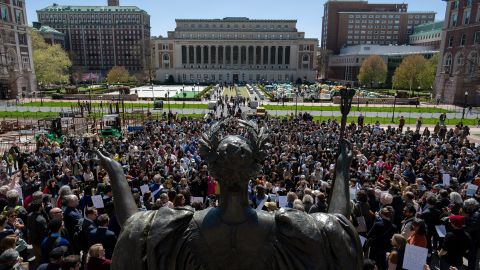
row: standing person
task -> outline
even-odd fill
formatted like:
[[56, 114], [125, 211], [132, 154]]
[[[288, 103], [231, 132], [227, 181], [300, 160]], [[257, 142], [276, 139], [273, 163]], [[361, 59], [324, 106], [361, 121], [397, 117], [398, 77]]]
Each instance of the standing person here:
[[439, 118], [440, 122], [439, 120], [441, 126], [444, 126], [445, 125], [446, 117], [447, 119], [446, 113], [442, 113]]
[[394, 234], [392, 238], [391, 239], [392, 250], [388, 255], [388, 270], [402, 270], [403, 268], [403, 263], [406, 244], [407, 243], [405, 237], [404, 237], [400, 234]]
[[463, 227], [465, 224], [465, 216], [454, 215], [449, 217], [449, 220], [452, 230], [446, 234], [444, 242], [442, 247], [439, 253], [440, 259], [441, 257], [440, 264], [441, 270], [448, 270], [451, 266], [456, 267], [459, 269], [463, 269], [463, 257], [465, 256], [470, 244], [470, 239], [468, 235], [465, 231]]
[[358, 125], [360, 129], [363, 129], [364, 123], [364, 118], [363, 114], [360, 114], [358, 117]]
[[399, 120], [399, 128], [400, 132], [403, 132], [403, 129], [405, 125], [405, 120], [403, 116], [401, 116]]
[[87, 261], [86, 270], [110, 270], [111, 260], [105, 258], [105, 250], [102, 245], [103, 244], [96, 244], [92, 246], [91, 246], [88, 253], [88, 257]]
[[48, 261], [49, 255], [51, 251], [58, 247], [67, 247], [69, 246], [69, 242], [59, 234], [63, 227], [63, 221], [59, 219], [53, 219], [48, 223], [48, 228], [51, 233], [51, 234], [42, 241], [41, 245], [42, 257], [42, 261], [45, 263], [49, 262]]
[[108, 229], [108, 225], [110, 220], [107, 214], [102, 214], [97, 218], [98, 227], [90, 232], [88, 237], [90, 246], [99, 243], [105, 248], [105, 256], [107, 259], [111, 259], [117, 240], [117, 238], [113, 232]]
[[[437, 249], [438, 237], [435, 226], [440, 224], [441, 211], [436, 207], [437, 203], [437, 198], [433, 195], [427, 198], [427, 209], [423, 211], [423, 213], [419, 217], [424, 220], [427, 227], [427, 236], [428, 248], [430, 255], [432, 251]], [[432, 240], [433, 237], [433, 242]]]
[[32, 268], [36, 267], [41, 260], [41, 244], [43, 240], [47, 235], [47, 221], [43, 215], [43, 205], [40, 203], [33, 203], [29, 206], [32, 212], [28, 215], [27, 229], [28, 227], [28, 237], [31, 244], [32, 244], [36, 259], [36, 263], [32, 264]]
[[369, 242], [367, 246], [370, 250], [369, 254], [369, 258], [375, 260], [377, 265], [381, 269], [386, 269], [386, 251], [391, 249], [391, 239], [395, 232], [395, 226], [392, 224], [391, 219], [392, 214], [389, 209], [385, 207], [380, 210], [378, 219], [374, 224], [372, 228], [367, 235], [367, 241]]
[[422, 120], [423, 120], [421, 116], [417, 118], [416, 125], [416, 131], [419, 132], [420, 132], [420, 131], [422, 124]]
[[408, 244], [417, 246], [425, 248], [427, 248], [427, 243], [426, 233], [427, 231], [426, 226], [424, 221], [420, 219], [414, 219], [412, 223], [411, 222], [412, 231], [411, 229], [412, 232], [410, 236], [407, 241], [408, 241]]
[[64, 215], [65, 227], [68, 233], [68, 239], [72, 244], [73, 251], [77, 254], [80, 250], [80, 243], [77, 241], [73, 241], [74, 237], [78, 236], [81, 231], [81, 225], [83, 220], [81, 211], [77, 209], [79, 202], [78, 197], [72, 194], [64, 197], [67, 205], [63, 215]]
[[415, 218], [416, 212], [415, 206], [411, 204], [405, 206], [403, 212], [404, 216], [404, 220], [400, 223], [402, 223], [401, 229], [401, 233], [407, 240], [413, 232], [412, 228], [412, 224]]

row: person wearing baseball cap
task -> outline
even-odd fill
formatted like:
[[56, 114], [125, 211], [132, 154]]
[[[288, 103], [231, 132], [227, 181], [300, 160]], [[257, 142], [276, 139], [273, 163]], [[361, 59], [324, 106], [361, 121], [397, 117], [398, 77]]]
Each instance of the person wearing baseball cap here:
[[441, 269], [449, 269], [449, 267], [456, 267], [463, 270], [463, 258], [466, 254], [467, 249], [470, 245], [470, 238], [464, 230], [465, 221], [465, 217], [460, 215], [453, 215], [448, 218], [450, 226], [452, 230], [447, 233], [442, 247], [439, 253], [440, 259], [441, 257], [440, 263]]

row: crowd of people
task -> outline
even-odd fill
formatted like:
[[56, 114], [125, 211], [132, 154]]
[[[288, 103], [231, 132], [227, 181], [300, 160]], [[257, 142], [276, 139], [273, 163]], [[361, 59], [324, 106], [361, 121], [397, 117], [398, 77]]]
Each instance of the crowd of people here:
[[[36, 152], [22, 152], [16, 144], [5, 154], [0, 173], [0, 269], [20, 269], [23, 263], [28, 262], [30, 269], [109, 269], [113, 252], [120, 230], [113, 206], [113, 195], [109, 177], [96, 161], [93, 148], [101, 147], [122, 165], [139, 211], [147, 211], [167, 207], [173, 208], [188, 207], [195, 211], [218, 205], [217, 197], [221, 190], [216, 180], [209, 175], [207, 166], [198, 153], [200, 135], [217, 120], [178, 119], [172, 118], [149, 122], [144, 131], [126, 134], [120, 139], [111, 138], [104, 140], [94, 137], [68, 137], [61, 143], [40, 138]], [[479, 193], [480, 177], [479, 155], [480, 147], [469, 141], [462, 126], [450, 129], [442, 136], [438, 136], [438, 131], [427, 132], [376, 125], [366, 125], [362, 123], [349, 123], [346, 133], [353, 146], [353, 160], [350, 170], [350, 188], [352, 211], [350, 219], [360, 235], [364, 237], [365, 269], [404, 269], [402, 265], [406, 244], [428, 248], [428, 264], [443, 269], [479, 269], [480, 221]], [[269, 126], [271, 144], [261, 170], [248, 186], [251, 206], [262, 211], [274, 212], [281, 206], [308, 213], [327, 212], [338, 146], [340, 124], [334, 121], [314, 122], [307, 113], [292, 119], [258, 119]], [[444, 236], [437, 231], [441, 224], [445, 227]], [[233, 127], [229, 132], [243, 133]], [[286, 198], [285, 205], [280, 198]]]

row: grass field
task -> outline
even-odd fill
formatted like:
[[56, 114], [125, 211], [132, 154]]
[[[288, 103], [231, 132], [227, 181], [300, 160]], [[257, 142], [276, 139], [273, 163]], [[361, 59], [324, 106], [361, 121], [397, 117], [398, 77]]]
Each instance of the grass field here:
[[[21, 119], [38, 119], [52, 117], [58, 117], [60, 113], [56, 112], [0, 112], [0, 118], [5, 119], [3, 118], [14, 119], [18, 118]], [[179, 113], [178, 116], [183, 116], [195, 118], [203, 118], [205, 114], [183, 114]], [[152, 115], [154, 118], [161, 117], [162, 113], [158, 112], [159, 113], [153, 113]], [[100, 118], [104, 114], [100, 113], [95, 113], [95, 118]]]
[[[34, 102], [22, 104], [19, 106], [28, 107], [64, 107], [69, 108], [78, 104], [77, 102], [62, 101], [58, 102], [43, 102], [43, 106], [41, 102]], [[191, 104], [187, 103], [183, 104], [171, 103], [170, 108], [174, 109], [178, 108], [193, 109], [207, 109], [209, 105], [205, 104]], [[125, 108], [148, 108], [153, 109], [153, 103], [125, 103]], [[96, 108], [100, 108], [100, 102], [93, 102], [92, 105]], [[164, 102], [164, 108], [168, 108], [168, 103]], [[103, 103], [103, 107], [107, 107], [107, 102]]]
[[[443, 113], [443, 112], [447, 113], [452, 111], [444, 109], [432, 107], [415, 107], [396, 107], [394, 112], [401, 112], [406, 113], [410, 112], [415, 113]], [[340, 105], [332, 106], [331, 105], [321, 106], [316, 105], [312, 106], [305, 106], [297, 106], [299, 111], [340, 111]], [[366, 106], [360, 107], [358, 111], [356, 106], [352, 105], [351, 111], [372, 112], [393, 112], [393, 106], [387, 107], [364, 107]], [[268, 110], [295, 110], [295, 105], [265, 105], [264, 107]]]
[[[375, 124], [377, 120], [381, 124], [386, 125], [384, 124], [398, 125], [399, 121], [399, 118], [395, 118], [393, 124], [390, 117], [386, 118], [378, 117], [364, 117], [364, 124]], [[333, 120], [334, 118], [337, 122], [341, 121], [341, 117], [318, 116], [314, 116], [314, 121], [326, 121], [329, 119]], [[434, 125], [438, 122], [438, 118], [423, 118], [422, 125]], [[463, 124], [471, 126], [477, 126], [477, 119], [464, 119]], [[446, 119], [446, 125], [455, 125], [461, 122], [461, 119]], [[416, 124], [416, 118], [404, 118], [407, 125], [412, 125]], [[354, 122], [357, 123], [357, 117], [348, 117], [347, 120], [348, 123]]]

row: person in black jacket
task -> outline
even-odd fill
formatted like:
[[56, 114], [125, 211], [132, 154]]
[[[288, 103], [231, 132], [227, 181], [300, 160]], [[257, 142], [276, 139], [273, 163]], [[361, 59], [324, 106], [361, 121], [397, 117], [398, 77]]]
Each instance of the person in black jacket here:
[[386, 269], [386, 251], [391, 250], [392, 248], [391, 243], [391, 239], [395, 232], [395, 227], [392, 223], [390, 218], [391, 214], [389, 209], [385, 207], [380, 210], [379, 215], [371, 230], [368, 232], [367, 237], [368, 241], [370, 242], [368, 246], [370, 247], [369, 258], [375, 260], [377, 265], [379, 269]]
[[[28, 227], [28, 237], [31, 244], [32, 244], [36, 259], [39, 264], [41, 257], [41, 244], [43, 240], [47, 235], [47, 221], [43, 215], [43, 207], [42, 203], [33, 203], [29, 206], [32, 212], [28, 215], [27, 229]], [[38, 265], [34, 264], [32, 265]]]
[[444, 242], [442, 247], [439, 253], [441, 270], [448, 270], [452, 266], [463, 270], [463, 259], [469, 247], [470, 242], [470, 238], [465, 231], [463, 227], [465, 223], [465, 216], [454, 215], [449, 217], [450, 227], [451, 225], [452, 230], [446, 234]]
[[[431, 196], [427, 198], [427, 208], [419, 217], [424, 220], [427, 227], [427, 246], [430, 255], [432, 251], [437, 249], [438, 237], [435, 226], [441, 224], [440, 217], [442, 213], [436, 206], [437, 204], [437, 200], [435, 196]], [[433, 242], [432, 240], [433, 237]]]
[[326, 198], [325, 194], [320, 192], [316, 197], [316, 202], [310, 209], [309, 214], [318, 213], [318, 212], [325, 213], [327, 212], [327, 205]]
[[[93, 230], [97, 228], [96, 221], [98, 214], [97, 209], [96, 209], [92, 207], [88, 207], [85, 213], [86, 215], [87, 216], [83, 219], [80, 239], [81, 248], [83, 252], [83, 254], [87, 254], [90, 246], [88, 245], [89, 241], [88, 236], [89, 238], [89, 233]], [[83, 257], [86, 258], [86, 256]]]
[[89, 242], [89, 246], [91, 246], [98, 243], [102, 244], [105, 249], [105, 256], [107, 259], [111, 259], [117, 241], [117, 237], [112, 231], [108, 230], [109, 218], [107, 214], [103, 214], [98, 217], [97, 221], [98, 227], [90, 232], [88, 238]]

